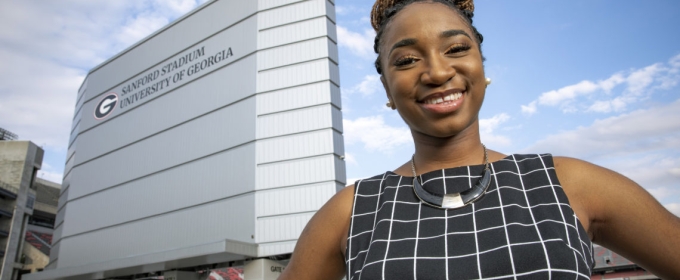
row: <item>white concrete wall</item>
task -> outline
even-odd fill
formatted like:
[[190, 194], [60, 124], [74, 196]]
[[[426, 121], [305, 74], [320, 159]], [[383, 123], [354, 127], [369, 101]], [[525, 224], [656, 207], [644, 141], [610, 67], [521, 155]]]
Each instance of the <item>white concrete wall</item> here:
[[[243, 246], [241, 258], [291, 253], [297, 238], [309, 219], [345, 182], [345, 170], [334, 3], [328, 0], [212, 0], [94, 68], [79, 89], [55, 226], [50, 267], [56, 269], [36, 275], [34, 279], [63, 278], [80, 275], [114, 276], [119, 273], [161, 265], [166, 268], [239, 257], [237, 251], [227, 257], [220, 253]], [[131, 95], [121, 93], [126, 85], [200, 48], [204, 48], [206, 57], [222, 49], [231, 48], [234, 56], [189, 78], [176, 82], [130, 106], [118, 107], [105, 119], [95, 120], [93, 113], [99, 102], [112, 91], [120, 96], [118, 102]], [[209, 258], [201, 255], [219, 254]]]

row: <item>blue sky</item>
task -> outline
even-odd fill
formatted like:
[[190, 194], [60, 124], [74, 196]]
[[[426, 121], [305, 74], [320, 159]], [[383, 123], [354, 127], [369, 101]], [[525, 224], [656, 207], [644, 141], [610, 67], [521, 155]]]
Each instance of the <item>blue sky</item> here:
[[[545, 152], [584, 159], [620, 172], [640, 183], [676, 215], [680, 215], [680, 48], [680, 2], [671, 0], [639, 1], [530, 1], [477, 1], [474, 23], [485, 38], [483, 49], [487, 76], [492, 78], [480, 116], [483, 142], [490, 148], [505, 153]], [[40, 145], [46, 150], [44, 165], [38, 176], [60, 182], [77, 90], [89, 69], [199, 5], [203, 0], [90, 1], [86, 0], [30, 1], [5, 1], [0, 12], [0, 114], [0, 126]], [[398, 114], [384, 107], [386, 97], [371, 63], [375, 57], [372, 51], [373, 33], [368, 18], [372, 0], [336, 0], [339, 49], [348, 182], [392, 170], [409, 159], [414, 150], [410, 133]]]

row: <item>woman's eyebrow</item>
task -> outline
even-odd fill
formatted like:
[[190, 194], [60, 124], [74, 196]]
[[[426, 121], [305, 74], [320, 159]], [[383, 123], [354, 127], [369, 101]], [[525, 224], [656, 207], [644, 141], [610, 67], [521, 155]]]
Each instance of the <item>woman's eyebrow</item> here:
[[414, 45], [417, 43], [417, 40], [412, 38], [408, 38], [399, 41], [393, 45], [388, 55], [388, 57], [391, 52], [397, 48], [402, 47]]
[[465, 31], [457, 29], [451, 29], [453, 30], [448, 30], [441, 33], [440, 37], [443, 38], [447, 38], [459, 35], [463, 35], [471, 39], [472, 39]]

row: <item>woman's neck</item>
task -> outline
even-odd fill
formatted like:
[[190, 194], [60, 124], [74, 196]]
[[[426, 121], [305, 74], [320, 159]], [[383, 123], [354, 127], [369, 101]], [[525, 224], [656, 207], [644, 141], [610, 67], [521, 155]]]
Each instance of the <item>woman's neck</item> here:
[[[417, 173], [420, 174], [435, 170], [454, 167], [470, 165], [484, 164], [484, 148], [480, 140], [479, 127], [478, 121], [476, 121], [467, 128], [456, 135], [445, 138], [440, 138], [434, 137], [413, 131], [412, 134], [414, 139], [415, 149], [415, 162]], [[412, 175], [410, 162], [406, 164], [410, 175]]]

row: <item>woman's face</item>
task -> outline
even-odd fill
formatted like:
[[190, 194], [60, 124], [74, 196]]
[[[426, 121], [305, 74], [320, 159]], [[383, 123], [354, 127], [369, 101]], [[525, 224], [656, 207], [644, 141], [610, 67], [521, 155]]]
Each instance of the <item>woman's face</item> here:
[[437, 137], [449, 137], [457, 135], [476, 122], [483, 100], [486, 86], [481, 53], [470, 29], [457, 12], [442, 4], [436, 3], [415, 3], [408, 6], [398, 13], [387, 26], [382, 36], [380, 50], [383, 75], [381, 79], [388, 95], [402, 117], [414, 133]]

